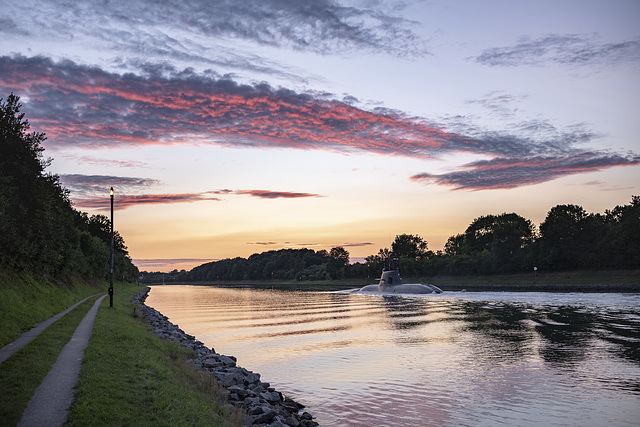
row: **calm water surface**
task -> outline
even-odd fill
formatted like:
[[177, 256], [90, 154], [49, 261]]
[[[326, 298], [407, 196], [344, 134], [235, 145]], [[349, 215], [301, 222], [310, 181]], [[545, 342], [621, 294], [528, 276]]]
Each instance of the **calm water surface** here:
[[511, 425], [640, 426], [640, 294], [526, 293], [456, 293], [410, 297], [185, 286], [155, 286], [146, 302], [219, 353], [237, 356], [239, 365], [258, 373], [280, 391], [304, 404], [322, 426], [480, 426]]

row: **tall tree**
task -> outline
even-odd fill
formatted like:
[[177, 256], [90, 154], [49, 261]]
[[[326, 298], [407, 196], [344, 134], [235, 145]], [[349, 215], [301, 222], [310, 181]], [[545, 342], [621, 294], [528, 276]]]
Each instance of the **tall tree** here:
[[[41, 145], [46, 139], [45, 133], [29, 132], [30, 126], [20, 109], [19, 97], [12, 94], [6, 100], [0, 99], [0, 266], [13, 270], [49, 276], [54, 279], [69, 276], [92, 278], [100, 277], [108, 271], [108, 245], [89, 233], [86, 214], [78, 212], [72, 207], [68, 191], [62, 187], [58, 176], [44, 172], [52, 160], [43, 158], [44, 149]], [[120, 245], [125, 252], [116, 254], [116, 274], [124, 274], [130, 279], [135, 279], [138, 271], [127, 256], [124, 240], [120, 238]]]
[[632, 196], [631, 203], [627, 205], [617, 206], [613, 209], [605, 212], [606, 221], [609, 227], [606, 239], [606, 246], [603, 257], [607, 259], [609, 266], [620, 268], [638, 268], [640, 265], [640, 196]]
[[404, 234], [396, 235], [394, 242], [391, 244], [393, 255], [399, 258], [405, 258], [413, 260], [417, 260], [427, 256], [428, 242], [416, 235]]
[[487, 215], [475, 219], [464, 232], [464, 250], [467, 254], [478, 255], [485, 251], [490, 254], [495, 271], [507, 271], [519, 269], [523, 260], [523, 249], [532, 242], [535, 236], [535, 228], [532, 222], [514, 213], [504, 213], [500, 215]]
[[62, 243], [73, 225], [69, 223], [71, 207], [67, 191], [60, 185], [58, 176], [43, 173], [51, 161], [42, 157], [43, 148], [41, 144], [46, 138], [45, 133], [29, 132], [30, 126], [28, 120], [24, 119], [25, 114], [19, 112], [22, 106], [19, 102], [19, 98], [11, 93], [6, 101], [0, 100], [0, 246], [4, 250], [2, 262], [6, 265], [20, 269], [30, 268], [47, 269], [59, 269], [65, 251]]
[[444, 253], [448, 255], [462, 255], [464, 252], [464, 248], [465, 234], [458, 234], [453, 236], [449, 237], [444, 247]]
[[338, 246], [340, 247], [335, 247], [330, 250], [329, 255], [328, 270], [333, 279], [340, 278], [344, 276], [345, 269], [349, 263], [349, 258], [350, 254], [344, 247]]
[[570, 204], [565, 205], [558, 205], [552, 208], [548, 213], [545, 219], [540, 225], [542, 260], [547, 266], [553, 269], [561, 269], [574, 268], [579, 266], [580, 255], [584, 252], [583, 243], [586, 223], [589, 216], [582, 206]]

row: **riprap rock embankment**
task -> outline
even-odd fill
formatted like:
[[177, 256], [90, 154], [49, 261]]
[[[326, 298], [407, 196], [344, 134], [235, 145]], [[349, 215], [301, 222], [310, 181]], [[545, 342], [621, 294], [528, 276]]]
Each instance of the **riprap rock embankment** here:
[[144, 303], [151, 288], [147, 288], [131, 298], [133, 302], [138, 304], [143, 315], [155, 329], [155, 333], [161, 338], [175, 341], [193, 350], [196, 356], [194, 364], [197, 369], [206, 370], [216, 377], [219, 383], [227, 390], [229, 399], [234, 406], [244, 408], [253, 426], [283, 427], [314, 426], [318, 425], [307, 412], [299, 414], [304, 406], [290, 399], [285, 397], [266, 382], [262, 382], [259, 374], [238, 366], [236, 357], [217, 354], [213, 348], [207, 347], [193, 336], [186, 333], [177, 326], [168, 321], [167, 317]]

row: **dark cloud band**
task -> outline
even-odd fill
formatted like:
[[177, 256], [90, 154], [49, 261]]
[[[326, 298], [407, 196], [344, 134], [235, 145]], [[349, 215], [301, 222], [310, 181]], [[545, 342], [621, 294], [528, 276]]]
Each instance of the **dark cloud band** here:
[[410, 178], [420, 183], [451, 186], [459, 190], [475, 190], [508, 189], [550, 181], [565, 176], [595, 171], [616, 166], [630, 166], [640, 164], [640, 156], [629, 158], [617, 155], [610, 155], [586, 152], [562, 158], [546, 158], [540, 157], [534, 158], [510, 159], [498, 158], [486, 161], [473, 162], [466, 165], [460, 170], [445, 174], [438, 175], [427, 173], [416, 174]]
[[640, 60], [640, 40], [636, 39], [618, 42], [602, 43], [593, 35], [572, 34], [564, 35], [552, 34], [533, 40], [524, 38], [514, 45], [505, 47], [497, 47], [486, 49], [474, 60], [487, 66], [518, 66], [522, 65], [535, 66], [543, 66], [550, 63], [569, 65], [598, 64], [607, 64]]

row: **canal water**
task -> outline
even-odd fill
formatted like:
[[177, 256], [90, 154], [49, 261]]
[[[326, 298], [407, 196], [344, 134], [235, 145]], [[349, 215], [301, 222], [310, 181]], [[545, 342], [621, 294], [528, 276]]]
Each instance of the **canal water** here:
[[239, 289], [202, 286], [154, 286], [146, 303], [169, 317], [171, 321], [220, 353], [237, 357], [239, 365], [260, 374], [278, 390], [306, 405], [322, 426], [627, 426], [640, 426], [640, 294], [473, 292], [418, 296], [357, 295], [325, 292]]

